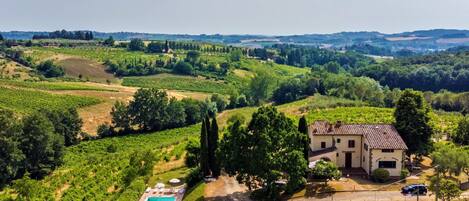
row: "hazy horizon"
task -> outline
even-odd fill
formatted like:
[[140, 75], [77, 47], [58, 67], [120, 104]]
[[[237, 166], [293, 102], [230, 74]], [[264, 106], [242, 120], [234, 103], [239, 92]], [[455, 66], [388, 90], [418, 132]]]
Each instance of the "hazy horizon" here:
[[460, 29], [469, 30], [469, 1], [463, 0], [450, 0], [446, 1], [432, 0], [414, 0], [410, 1], [400, 0], [361, 0], [351, 1], [329, 0], [293, 0], [289, 1], [273, 0], [203, 0], [195, 1], [173, 0], [135, 0], [131, 2], [123, 0], [102, 0], [98, 1], [86, 0], [72, 2], [60, 0], [45, 0], [41, 1], [27, 0], [2, 2], [0, 9], [0, 31], [52, 31], [61, 29], [72, 30], [90, 30], [102, 32], [128, 32], [174, 34], [226, 34], [283, 35], [322, 34], [345, 32], [374, 31], [385, 33], [397, 33], [418, 30], [441, 29]]

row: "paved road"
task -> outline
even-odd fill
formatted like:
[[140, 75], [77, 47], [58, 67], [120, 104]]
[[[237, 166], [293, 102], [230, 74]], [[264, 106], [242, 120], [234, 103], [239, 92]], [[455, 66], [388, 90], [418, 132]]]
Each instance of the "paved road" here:
[[[315, 197], [305, 198], [296, 198], [291, 200], [298, 201], [309, 201], [313, 200], [318, 201], [417, 201], [417, 196], [403, 196], [400, 192], [394, 191], [366, 191], [362, 192], [341, 192], [333, 194]], [[435, 200], [434, 196], [419, 196], [418, 201], [433, 201]], [[469, 192], [465, 192], [461, 197], [469, 198]]]

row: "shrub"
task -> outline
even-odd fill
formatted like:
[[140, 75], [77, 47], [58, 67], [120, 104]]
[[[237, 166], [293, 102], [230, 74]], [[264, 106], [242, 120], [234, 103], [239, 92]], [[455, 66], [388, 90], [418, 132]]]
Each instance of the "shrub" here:
[[202, 180], [203, 178], [202, 172], [201, 171], [199, 167], [197, 167], [192, 169], [191, 169], [190, 173], [186, 176], [185, 180], [188, 186], [188, 188], [192, 187]]
[[389, 177], [390, 174], [388, 170], [380, 168], [376, 169], [372, 172], [372, 177], [375, 182], [377, 182], [384, 183], [384, 182], [388, 181]]
[[116, 145], [112, 144], [109, 144], [111, 145], [107, 146], [106, 151], [109, 153], [114, 153], [118, 150], [117, 149]]
[[402, 169], [404, 170], [401, 170], [400, 175], [400, 179], [404, 179], [409, 176], [410, 172], [406, 169]]
[[113, 135], [112, 130], [110, 126], [111, 125], [106, 124], [102, 124], [98, 126], [97, 130], [97, 134], [100, 138], [109, 137]]

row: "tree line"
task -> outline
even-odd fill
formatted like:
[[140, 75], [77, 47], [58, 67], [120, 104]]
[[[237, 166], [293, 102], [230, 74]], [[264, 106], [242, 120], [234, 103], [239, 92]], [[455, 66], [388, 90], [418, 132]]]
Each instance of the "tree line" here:
[[24, 55], [23, 51], [19, 50], [15, 50], [10, 48], [6, 48], [4, 49], [0, 48], [0, 55], [3, 55], [8, 58], [25, 66], [26, 66], [30, 67], [34, 69], [41, 75], [47, 78], [56, 77], [60, 77], [65, 75], [65, 71], [64, 71], [63, 67], [59, 66], [56, 64], [51, 60], [47, 60], [37, 64], [34, 63], [31, 57], [24, 56]]
[[469, 64], [468, 60], [469, 52], [465, 51], [461, 51], [459, 52], [442, 52], [426, 55], [409, 57], [382, 62], [382, 63], [366, 65], [355, 70], [352, 73], [357, 76], [367, 76], [379, 81], [383, 85], [393, 88], [401, 88], [399, 89], [411, 88], [423, 91], [430, 91], [437, 92], [443, 89], [445, 89], [456, 92], [469, 91]]
[[25, 174], [35, 179], [40, 179], [50, 173], [56, 168], [62, 164], [62, 159], [64, 150], [64, 146], [70, 146], [78, 143], [80, 139], [82, 122], [75, 108], [72, 108], [64, 111], [52, 110], [41, 110], [20, 118], [10, 111], [6, 110], [0, 110], [0, 146], [0, 187], [9, 183], [13, 180], [23, 177]]
[[355, 100], [363, 101], [375, 106], [380, 106], [393, 107], [400, 94], [400, 90], [396, 89], [392, 90], [386, 87], [382, 87], [378, 82], [370, 78], [364, 77], [355, 77], [345, 73], [337, 74], [328, 72], [323, 69], [319, 71], [314, 70], [310, 73], [293, 79], [290, 79], [282, 83], [273, 92], [272, 99], [276, 104], [281, 104], [298, 100], [316, 93]]
[[93, 32], [91, 31], [72, 31], [60, 30], [56, 30], [58, 31], [51, 32], [46, 35], [33, 35], [32, 39], [34, 40], [41, 39], [64, 39], [83, 40], [92, 40], [94, 39]]
[[312, 67], [316, 65], [324, 65], [330, 62], [336, 62], [340, 64], [344, 69], [352, 69], [357, 67], [374, 63], [373, 59], [352, 51], [341, 52], [318, 48], [317, 47], [293, 45], [287, 44], [277, 44], [268, 48], [256, 49], [249, 51], [248, 55], [260, 58], [265, 60], [267, 59], [271, 59], [279, 64], [283, 64], [300, 67]]
[[223, 98], [215, 94], [209, 99], [202, 101], [186, 98], [179, 100], [168, 97], [167, 92], [157, 89], [152, 88], [148, 89], [140, 89], [134, 94], [133, 99], [127, 104], [120, 101], [116, 102], [111, 111], [112, 123], [100, 125], [97, 132], [99, 137], [105, 137], [130, 134], [130, 133], [156, 131], [167, 129], [183, 127], [189, 125], [201, 122], [206, 115], [215, 116], [217, 112], [224, 111], [226, 103]]
[[115, 61], [116, 60], [106, 60], [105, 64], [107, 67], [107, 71], [114, 73], [117, 76], [137, 76], [150, 75], [162, 73], [170, 73], [196, 76], [194, 75], [202, 74], [207, 76], [222, 77], [226, 75], [231, 67], [231, 65], [228, 61], [220, 63], [209, 62], [206, 60], [201, 59], [201, 54], [197, 51], [189, 51], [183, 56], [166, 58], [162, 56], [152, 61], [147, 59], [143, 59], [139, 57]]

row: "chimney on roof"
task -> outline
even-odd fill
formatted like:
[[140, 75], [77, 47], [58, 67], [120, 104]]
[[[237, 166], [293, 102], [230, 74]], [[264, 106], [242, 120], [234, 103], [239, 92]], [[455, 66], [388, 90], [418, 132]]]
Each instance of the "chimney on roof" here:
[[337, 121], [335, 125], [335, 128], [339, 128], [341, 126], [342, 122], [341, 121]]
[[333, 126], [334, 125], [330, 124], [328, 126], [328, 132], [331, 132], [333, 130]]

